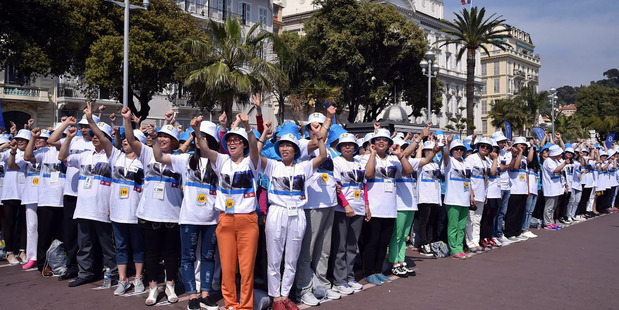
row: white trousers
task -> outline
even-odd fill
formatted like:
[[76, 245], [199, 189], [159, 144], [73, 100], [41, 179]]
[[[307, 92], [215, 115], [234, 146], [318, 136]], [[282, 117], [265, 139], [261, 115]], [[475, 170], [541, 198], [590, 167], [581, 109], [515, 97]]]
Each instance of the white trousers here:
[[475, 205], [477, 206], [477, 210], [473, 211], [469, 209], [469, 215], [467, 221], [465, 239], [466, 237], [466, 243], [469, 249], [475, 247], [479, 246], [480, 236], [480, 225], [484, 207], [484, 202], [475, 201]]
[[[268, 294], [272, 297], [288, 297], [295, 278], [297, 261], [299, 256], [306, 226], [306, 219], [304, 209], [298, 209], [296, 216], [288, 216], [286, 207], [271, 205], [268, 211], [265, 226], [265, 230], [268, 264], [267, 268], [268, 290]], [[280, 269], [285, 248], [284, 267], [283, 277], [280, 273]]]
[[597, 189], [596, 187], [592, 187], [591, 195], [588, 197], [581, 197], [581, 199], [588, 199], [588, 201], [586, 209], [587, 212], [592, 212], [593, 210], [593, 205], [595, 197], [595, 193]]
[[26, 231], [27, 235], [26, 246], [26, 257], [28, 261], [33, 260], [37, 260], [38, 229], [37, 204], [25, 204], [26, 222]]

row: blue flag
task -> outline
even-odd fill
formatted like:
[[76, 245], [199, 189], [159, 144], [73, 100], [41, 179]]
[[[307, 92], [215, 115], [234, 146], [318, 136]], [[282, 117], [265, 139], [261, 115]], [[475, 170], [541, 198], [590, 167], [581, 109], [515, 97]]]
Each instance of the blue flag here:
[[508, 121], [504, 121], [505, 129], [505, 136], [510, 140], [512, 140], [512, 129], [510, 123]]
[[615, 133], [611, 133], [613, 134], [609, 134], [606, 139], [606, 146], [609, 150], [611, 148], [614, 141], [615, 135]]
[[537, 137], [540, 142], [543, 141], [543, 140], [545, 136], [545, 132], [543, 128], [539, 127], [534, 127], [532, 128]]
[[1, 101], [0, 104], [0, 128], [4, 130], [6, 130], [4, 121], [1, 109]]

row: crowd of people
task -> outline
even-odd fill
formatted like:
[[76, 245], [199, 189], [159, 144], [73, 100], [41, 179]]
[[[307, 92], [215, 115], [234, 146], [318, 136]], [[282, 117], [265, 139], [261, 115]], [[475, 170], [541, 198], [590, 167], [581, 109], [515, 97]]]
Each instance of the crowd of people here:
[[[388, 274], [400, 277], [414, 276], [416, 271], [405, 263], [406, 248], [411, 246], [427, 257], [437, 255], [434, 243], [446, 242], [451, 258], [464, 261], [476, 253], [537, 237], [529, 228], [537, 223], [547, 230], [557, 230], [574, 222], [617, 210], [617, 147], [587, 143], [582, 139], [565, 144], [560, 134], [548, 135], [541, 141], [518, 136], [511, 141], [500, 131], [489, 137], [460, 137], [431, 130], [431, 123], [419, 133], [395, 133], [374, 123], [374, 130], [361, 139], [337, 124], [335, 106], [327, 106], [326, 114], [312, 113], [303, 128], [294, 122], [285, 122], [276, 128], [260, 116], [260, 97], [251, 97], [257, 109], [256, 128], [251, 128], [248, 115], [238, 114], [227, 129], [228, 117], [222, 113], [217, 124], [196, 116], [183, 133], [168, 114], [162, 127], [141, 126], [128, 108], [122, 108], [123, 127], [101, 122], [89, 102], [80, 121], [68, 116], [51, 129], [27, 128], [0, 136], [0, 177], [2, 208], [2, 237], [9, 264], [28, 269], [37, 268], [45, 276], [56, 276], [72, 287], [94, 282], [105, 273], [118, 280], [113, 295], [147, 292], [146, 306], [156, 305], [161, 281], [168, 303], [178, 302], [176, 281], [180, 279], [189, 298], [187, 309], [218, 309], [216, 296], [223, 296], [226, 309], [254, 309], [254, 289], [267, 291], [273, 310], [299, 309], [290, 298], [311, 306], [362, 290], [364, 281], [378, 286], [392, 281]], [[58, 275], [46, 264], [46, 253], [55, 239], [62, 240], [67, 261]]]

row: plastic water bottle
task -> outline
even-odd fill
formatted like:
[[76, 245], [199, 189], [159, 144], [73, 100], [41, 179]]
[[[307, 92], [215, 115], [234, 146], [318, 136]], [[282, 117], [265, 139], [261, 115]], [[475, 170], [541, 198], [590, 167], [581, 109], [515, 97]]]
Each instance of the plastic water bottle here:
[[103, 284], [103, 288], [111, 288], [111, 273], [110, 268], [106, 268], [105, 270]]

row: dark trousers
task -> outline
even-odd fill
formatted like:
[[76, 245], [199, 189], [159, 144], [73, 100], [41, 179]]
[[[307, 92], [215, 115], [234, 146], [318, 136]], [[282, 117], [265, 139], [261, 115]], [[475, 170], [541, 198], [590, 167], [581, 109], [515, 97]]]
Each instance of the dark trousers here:
[[494, 219], [498, 210], [500, 206], [501, 200], [500, 198], [488, 198], [483, 210], [482, 217], [480, 224], [480, 240], [488, 239], [492, 239], [492, 235], [494, 230]]
[[560, 196], [559, 201], [557, 207], [555, 211], [555, 219], [563, 219], [567, 217], [567, 207], [570, 198], [571, 192], [567, 192]]
[[62, 207], [37, 207], [38, 229], [37, 258], [37, 266], [40, 272], [44, 267], [46, 259], [46, 253], [54, 239], [63, 240], [63, 219], [64, 215]]
[[[446, 243], [448, 242], [447, 233], [447, 212], [444, 204], [438, 206], [435, 224], [435, 231], [434, 235], [437, 239], [442, 241]], [[444, 195], [442, 195], [442, 201], [444, 201]]]
[[419, 229], [420, 245], [424, 245], [429, 244], [435, 241], [434, 232], [434, 226], [437, 217], [439, 205], [437, 204], [428, 204], [422, 203], [418, 205], [419, 212], [417, 213], [419, 217]]
[[373, 218], [368, 222], [364, 222], [362, 234], [365, 240], [364, 253], [363, 255], [364, 269], [367, 275], [370, 275], [382, 272], [382, 267], [385, 260], [387, 248], [389, 244], [392, 235], [395, 218]]
[[26, 247], [26, 231], [25, 210], [25, 206], [21, 204], [21, 200], [2, 200], [6, 226], [3, 237], [5, 241], [5, 248], [7, 252], [11, 252], [17, 255], [21, 249], [21, 251], [25, 251]]
[[583, 189], [580, 202], [579, 201], [578, 208], [576, 214], [578, 215], [582, 215], [586, 213], [587, 205], [588, 202], [592, 191], [592, 188], [584, 188], [583, 186]]
[[524, 212], [526, 208], [526, 200], [528, 195], [524, 194], [511, 194], [509, 199], [508, 206], [505, 216], [505, 225], [504, 234], [507, 238], [520, 235], [521, 231]]
[[268, 292], [267, 281], [267, 259], [266, 244], [265, 225], [258, 225], [259, 232], [257, 252], [254, 271], [254, 288], [263, 290]]
[[606, 189], [602, 197], [602, 202], [601, 207], [598, 208], [600, 211], [613, 207], [613, 201], [615, 190], [616, 187], [611, 187], [613, 188]]
[[103, 259], [103, 268], [109, 268], [114, 274], [117, 269], [112, 233], [112, 227], [111, 223], [106, 223], [92, 220], [82, 219], [78, 219], [78, 251], [76, 256], [79, 269], [78, 277], [83, 278], [94, 276], [100, 271], [95, 269], [98, 264], [96, 260], [100, 258], [96, 255], [96, 245], [100, 246]]
[[76, 206], [77, 197], [68, 195], [64, 195], [63, 199], [64, 209], [63, 207], [64, 218], [63, 222], [64, 226], [64, 245], [67, 255], [67, 272], [71, 273], [73, 272], [77, 272], [77, 261], [76, 257], [78, 250], [77, 237], [78, 239], [77, 224], [77, 220], [74, 220], [73, 217]]
[[179, 225], [175, 223], [164, 223], [145, 221], [140, 219], [139, 224], [144, 238], [145, 256], [145, 260], [144, 264], [147, 282], [157, 281], [162, 272], [160, 262], [163, 257], [166, 276], [168, 281], [176, 281], [180, 264], [181, 249], [180, 244], [180, 232]]

